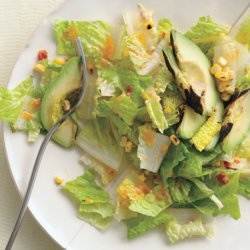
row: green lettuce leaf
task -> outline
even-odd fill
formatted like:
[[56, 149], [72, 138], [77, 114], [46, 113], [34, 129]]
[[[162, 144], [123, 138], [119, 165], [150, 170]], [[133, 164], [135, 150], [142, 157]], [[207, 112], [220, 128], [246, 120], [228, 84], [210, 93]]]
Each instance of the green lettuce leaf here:
[[172, 220], [166, 224], [165, 231], [167, 236], [170, 243], [175, 243], [194, 236], [209, 236], [211, 231], [204, 226], [202, 221], [201, 218], [198, 218], [193, 221], [191, 221], [185, 224], [181, 224], [176, 220]]
[[134, 218], [127, 220], [124, 221], [127, 226], [128, 230], [127, 238], [130, 240], [135, 238], [146, 233], [147, 232], [159, 226], [168, 222], [173, 219], [173, 217], [164, 212], [162, 212], [157, 215], [158, 216], [153, 217], [149, 216], [139, 215], [135, 218]]
[[109, 121], [103, 118], [98, 118], [88, 123], [85, 123], [83, 129], [77, 137], [77, 143], [82, 149], [101, 162], [110, 167], [114, 169], [118, 169], [121, 164], [123, 154], [114, 137], [110, 132], [110, 126]]
[[140, 199], [132, 202], [129, 206], [130, 210], [144, 215], [149, 216], [155, 217], [156, 216], [165, 209], [170, 206], [171, 202], [169, 198], [165, 195], [161, 195], [164, 191], [163, 187], [159, 186], [154, 187], [154, 189], [149, 193]]
[[99, 213], [90, 212], [92, 213], [80, 212], [79, 211], [78, 216], [79, 218], [92, 225], [101, 230], [106, 230], [109, 226], [113, 218], [114, 217], [107, 217], [103, 218]]
[[168, 85], [173, 81], [173, 77], [171, 73], [168, 71], [167, 67], [163, 66], [165, 67], [160, 67], [157, 73], [154, 77], [154, 87], [157, 94], [160, 94], [164, 93]]
[[95, 179], [95, 175], [90, 170], [86, 170], [83, 175], [76, 178], [75, 180], [69, 181], [62, 187], [62, 189], [68, 191], [74, 199], [78, 202], [79, 206], [78, 217], [99, 229], [104, 230], [107, 228], [112, 220], [114, 212], [114, 206], [110, 203], [110, 199], [109, 194], [96, 184]]
[[193, 204], [198, 210], [206, 215], [211, 215], [216, 216], [220, 214], [225, 214], [229, 215], [235, 219], [241, 218], [240, 217], [240, 212], [238, 200], [239, 177], [239, 173], [231, 173], [229, 172], [230, 181], [226, 184], [222, 184], [218, 182], [216, 175], [216, 173], [212, 174], [212, 176], [208, 177], [206, 177], [204, 181], [208, 188], [212, 189], [217, 198], [218, 198], [223, 205], [223, 208], [221, 209], [210, 199], [208, 198], [200, 200], [193, 202]]
[[249, 66], [245, 68], [244, 72], [243, 72], [237, 76], [236, 83], [236, 87], [241, 91], [243, 91], [250, 88], [250, 66]]
[[110, 36], [109, 31], [109, 27], [107, 23], [100, 21], [74, 21], [60, 20], [56, 20], [54, 30], [56, 34], [57, 44], [57, 51], [59, 54], [71, 56], [76, 55], [76, 48], [75, 43], [77, 36], [79, 36], [83, 45], [86, 57], [90, 57], [98, 60], [102, 57], [105, 46], [106, 45], [107, 37]]
[[241, 177], [240, 175], [239, 184], [239, 194], [249, 199], [250, 199], [250, 176], [243, 176]]
[[224, 34], [228, 33], [229, 29], [229, 28], [214, 22], [209, 16], [203, 16], [205, 17], [200, 17], [198, 23], [194, 26], [189, 29], [185, 35], [195, 43], [202, 49], [204, 53], [208, 53], [209, 49], [213, 47], [216, 42], [220, 40], [221, 35]]
[[158, 129], [161, 133], [168, 128], [168, 124], [166, 119], [164, 115], [162, 106], [160, 102], [160, 98], [156, 93], [154, 89], [155, 88], [150, 88], [145, 91], [144, 95], [146, 99], [145, 103], [146, 105], [149, 116], [151, 119], [153, 123]]
[[23, 107], [26, 103], [27, 97], [33, 96], [34, 92], [34, 88], [33, 81], [31, 77], [30, 77], [20, 83], [17, 87], [12, 90], [10, 90], [4, 87], [0, 87], [0, 120], [8, 121], [11, 125], [13, 125], [18, 117]]
[[163, 18], [164, 19], [160, 19], [157, 26], [157, 30], [162, 37], [167, 36], [168, 40], [170, 40], [170, 33], [173, 28], [173, 25], [169, 19]]
[[137, 105], [132, 101], [130, 96], [123, 94], [117, 97], [114, 97], [107, 101], [107, 103], [111, 110], [121, 118], [126, 124], [131, 125], [132, 125], [135, 117], [137, 113]]
[[243, 44], [248, 45], [248, 48], [250, 48], [250, 16], [249, 14], [241, 24], [235, 38], [236, 38], [237, 41]]
[[182, 204], [187, 203], [189, 196], [189, 194], [191, 190], [191, 186], [192, 186], [191, 182], [182, 178], [178, 178], [174, 179], [175, 178], [170, 178], [169, 181], [169, 189], [170, 195], [172, 199], [173, 203], [178, 203]]
[[160, 173], [162, 177], [165, 184], [166, 185], [168, 185], [168, 178], [172, 176], [173, 174], [173, 169], [178, 166], [180, 162], [181, 162], [185, 159], [189, 152], [186, 146], [182, 143], [180, 143], [180, 144], [176, 146], [173, 144], [171, 144], [168, 152], [165, 156], [161, 165], [160, 169]]

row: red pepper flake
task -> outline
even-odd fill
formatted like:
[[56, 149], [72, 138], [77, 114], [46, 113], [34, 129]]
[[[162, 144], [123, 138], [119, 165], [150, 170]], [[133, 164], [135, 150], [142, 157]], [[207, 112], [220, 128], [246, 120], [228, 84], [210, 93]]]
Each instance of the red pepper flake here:
[[217, 179], [220, 183], [225, 184], [227, 184], [229, 181], [229, 177], [227, 176], [225, 172], [222, 172], [217, 175]]
[[48, 52], [45, 50], [40, 50], [38, 53], [38, 57], [37, 55], [39, 61], [40, 60], [41, 60], [49, 58], [48, 57]]
[[127, 85], [126, 88], [126, 92], [128, 95], [132, 93], [133, 92], [133, 88], [129, 85]]
[[227, 169], [231, 169], [231, 163], [227, 161], [222, 162], [224, 163], [224, 165]]

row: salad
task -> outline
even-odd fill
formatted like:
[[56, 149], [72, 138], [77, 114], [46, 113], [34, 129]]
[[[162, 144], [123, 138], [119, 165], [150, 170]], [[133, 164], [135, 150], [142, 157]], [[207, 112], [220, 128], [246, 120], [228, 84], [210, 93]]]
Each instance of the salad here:
[[8, 122], [13, 132], [22, 131], [27, 133], [29, 142], [35, 142], [38, 136], [45, 133], [73, 106], [79, 95], [82, 75], [80, 59], [77, 55], [75, 42], [77, 37], [81, 39], [86, 55], [88, 74], [88, 82], [85, 96], [80, 106], [72, 116], [62, 124], [53, 136], [53, 140], [59, 145], [66, 148], [76, 147], [81, 150], [80, 160], [84, 166], [84, 174], [75, 179], [65, 182], [57, 176], [55, 180], [78, 206], [77, 216], [100, 230], [106, 230], [114, 219], [126, 224], [127, 228], [127, 238], [130, 240], [140, 236], [157, 227], [161, 228], [170, 244], [195, 236], [211, 236], [213, 232], [211, 218], [225, 214], [234, 219], [240, 219], [240, 209], [238, 199], [240, 195], [250, 199], [250, 174], [248, 160], [250, 156], [250, 46], [250, 16], [243, 21], [235, 37], [230, 36], [230, 28], [215, 22], [208, 16], [201, 17], [197, 24], [184, 33], [180, 32], [169, 19], [163, 18], [156, 22], [153, 18], [153, 11], [138, 3], [138, 10], [123, 12], [123, 25], [111, 24], [100, 20], [94, 21], [56, 20], [54, 26], [58, 57], [51, 60], [46, 50], [39, 50], [37, 63], [33, 69], [33, 74], [25, 79], [13, 90], [0, 87], [0, 119]]

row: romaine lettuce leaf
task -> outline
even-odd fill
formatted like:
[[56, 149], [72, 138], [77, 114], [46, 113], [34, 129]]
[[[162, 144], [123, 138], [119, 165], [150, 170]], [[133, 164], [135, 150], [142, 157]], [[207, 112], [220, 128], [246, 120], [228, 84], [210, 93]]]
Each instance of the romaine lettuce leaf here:
[[99, 60], [103, 56], [106, 44], [110, 36], [109, 31], [109, 27], [107, 23], [100, 21], [76, 21], [60, 20], [56, 20], [54, 29], [56, 34], [57, 44], [57, 51], [59, 54], [71, 56], [76, 55], [76, 48], [75, 43], [77, 36], [80, 37], [81, 41], [83, 45], [86, 57], [88, 58], [90, 57], [96, 59], [94, 60]]
[[185, 159], [189, 152], [186, 146], [182, 143], [180, 143], [180, 144], [176, 146], [173, 144], [171, 144], [168, 152], [165, 156], [161, 165], [160, 172], [163, 179], [165, 185], [168, 185], [168, 178], [172, 176], [173, 174], [173, 169], [178, 166], [180, 162], [181, 162]]
[[140, 160], [140, 167], [141, 169], [145, 169], [152, 172], [157, 173], [159, 169], [162, 162], [164, 156], [167, 152], [171, 142], [169, 138], [169, 137], [166, 136], [159, 133], [157, 133], [151, 129], [146, 127], [147, 126], [143, 126], [139, 127], [139, 143], [137, 152], [137, 156]]
[[164, 67], [160, 67], [157, 73], [154, 77], [154, 87], [157, 94], [160, 94], [164, 93], [168, 85], [169, 84], [173, 81], [173, 77], [171, 73], [168, 71], [167, 67], [163, 66]]
[[110, 167], [114, 169], [118, 169], [121, 164], [123, 155], [122, 151], [118, 145], [116, 141], [110, 132], [110, 126], [108, 120], [101, 118], [96, 118], [95, 120], [88, 122], [90, 123], [85, 123], [83, 129], [77, 137], [77, 143], [82, 149], [101, 162]]
[[[248, 68], [247, 66], [244, 71], [240, 74], [238, 74], [236, 81], [236, 87], [241, 91], [243, 91], [250, 88], [250, 66], [249, 64]], [[250, 61], [249, 63], [250, 64]]]
[[15, 89], [11, 90], [8, 89], [4, 87], [0, 87], [0, 120], [4, 120], [9, 122], [12, 126], [14, 124], [22, 109], [23, 105], [27, 104], [26, 103], [27, 97], [32, 96], [33, 96], [34, 92], [34, 88], [33, 81], [31, 77], [30, 77], [20, 83]]
[[127, 238], [130, 240], [131, 239], [133, 239], [157, 227], [162, 224], [164, 224], [172, 220], [174, 218], [163, 211], [156, 216], [154, 217], [149, 216], [139, 215], [135, 218], [134, 218], [127, 220], [124, 221], [127, 226], [128, 230]]
[[241, 24], [235, 38], [236, 38], [237, 41], [243, 44], [248, 45], [248, 48], [250, 48], [250, 16], [249, 14]]
[[170, 178], [169, 181], [169, 192], [173, 203], [177, 203], [184, 204], [188, 202], [189, 194], [191, 190], [191, 186], [192, 186], [191, 182], [185, 179], [181, 178]]
[[169, 19], [163, 18], [164, 19], [160, 19], [157, 26], [157, 30], [162, 38], [164, 38], [165, 36], [169, 39], [167, 40], [170, 41], [170, 33], [173, 28], [173, 25]]
[[85, 212], [79, 212], [78, 215], [79, 218], [92, 225], [99, 229], [104, 231], [105, 230], [108, 228], [113, 218], [114, 217], [107, 217], [103, 218], [99, 213], [89, 212], [91, 213]]
[[195, 43], [202, 49], [204, 53], [208, 53], [209, 49], [214, 46], [215, 43], [220, 40], [221, 35], [223, 34], [227, 34], [229, 30], [229, 28], [222, 25], [214, 22], [209, 16], [203, 16], [205, 17], [200, 17], [198, 23], [194, 26], [189, 29], [185, 35], [189, 38]]
[[198, 218], [193, 221], [191, 221], [185, 224], [181, 224], [176, 220], [172, 220], [167, 223], [165, 229], [166, 234], [168, 239], [170, 243], [177, 243], [175, 242], [181, 241], [187, 238], [190, 238], [194, 236], [208, 236], [211, 234], [211, 230], [206, 228], [203, 224], [201, 218]]
[[209, 198], [198, 200], [192, 203], [198, 210], [206, 215], [211, 215], [216, 216], [220, 214], [225, 214], [229, 215], [235, 219], [241, 218], [240, 217], [240, 212], [238, 200], [239, 177], [239, 173], [230, 173], [229, 171], [230, 180], [227, 184], [223, 184], [219, 183], [216, 177], [216, 173], [214, 173], [209, 177], [205, 177], [204, 181], [207, 186], [211, 189], [212, 189], [217, 198], [218, 198], [223, 205], [223, 208], [220, 209], [216, 203]]
[[121, 96], [114, 97], [110, 99], [107, 101], [106, 102], [112, 111], [120, 117], [126, 124], [131, 125], [132, 125], [135, 117], [137, 113], [137, 105], [132, 101], [130, 96], [123, 94], [119, 95]]
[[250, 176], [240, 176], [239, 183], [239, 194], [249, 199], [250, 199]]
[[90, 170], [86, 170], [83, 175], [76, 178], [75, 180], [69, 181], [62, 187], [62, 189], [68, 191], [74, 199], [78, 200], [79, 207], [78, 216], [83, 220], [102, 230], [106, 229], [109, 225], [112, 220], [114, 211], [114, 207], [110, 202], [110, 198], [108, 193], [98, 186], [95, 181], [95, 176]]
[[94, 170], [101, 178], [101, 183], [105, 186], [109, 184], [113, 179], [116, 175], [117, 173], [118, 172], [113, 169], [109, 167], [104, 164], [87, 153], [86, 152], [82, 152], [81, 155], [80, 160], [84, 165], [84, 166]]
[[129, 209], [134, 212], [148, 216], [150, 216], [154, 217], [171, 205], [170, 197], [166, 196], [167, 193], [165, 188], [159, 185], [155, 187], [150, 192], [140, 199], [133, 202], [129, 205]]
[[151, 119], [153, 124], [157, 127], [160, 132], [162, 133], [168, 128], [168, 124], [166, 119], [164, 115], [162, 106], [160, 102], [160, 98], [156, 93], [154, 89], [155, 88], [148, 88], [144, 93], [146, 107], [149, 115]]

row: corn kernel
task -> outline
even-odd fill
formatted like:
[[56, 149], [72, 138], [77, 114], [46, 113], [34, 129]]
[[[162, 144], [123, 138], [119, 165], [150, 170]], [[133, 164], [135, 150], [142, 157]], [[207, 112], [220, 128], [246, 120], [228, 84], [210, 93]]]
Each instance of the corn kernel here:
[[29, 121], [33, 119], [33, 114], [27, 111], [24, 111], [22, 114], [22, 118], [27, 121]]
[[63, 179], [59, 178], [60, 177], [55, 177], [55, 182], [57, 185], [61, 185], [63, 183]]
[[90, 198], [86, 198], [85, 201], [87, 203], [93, 203], [94, 201], [94, 200]]
[[178, 144], [179, 146], [180, 141], [178, 137], [176, 135], [172, 135], [171, 134], [170, 139], [173, 143], [173, 144], [177, 146]]
[[120, 145], [121, 147], [125, 147], [127, 142], [127, 137], [123, 136], [122, 136], [120, 141]]
[[225, 58], [221, 56], [217, 59], [217, 63], [221, 66], [223, 67], [227, 65], [228, 62], [227, 62], [226, 58]]
[[215, 73], [215, 77], [221, 81], [225, 82], [229, 81], [230, 77], [229, 79], [229, 75], [227, 71], [219, 71]]
[[41, 100], [39, 99], [34, 99], [34, 98], [30, 101], [30, 105], [33, 110], [37, 110], [40, 106], [41, 104]]
[[132, 150], [132, 146], [133, 146], [131, 141], [128, 141], [125, 146], [125, 152], [127, 152], [127, 153], [131, 151]]
[[62, 66], [65, 64], [65, 60], [62, 58], [58, 57], [54, 59], [54, 63], [59, 65], [63, 65]]
[[214, 64], [210, 69], [210, 73], [214, 75], [218, 72], [221, 71], [222, 71], [222, 67], [218, 64]]
[[36, 64], [33, 69], [35, 72], [40, 73], [44, 73], [45, 69], [45, 66], [41, 64]]

